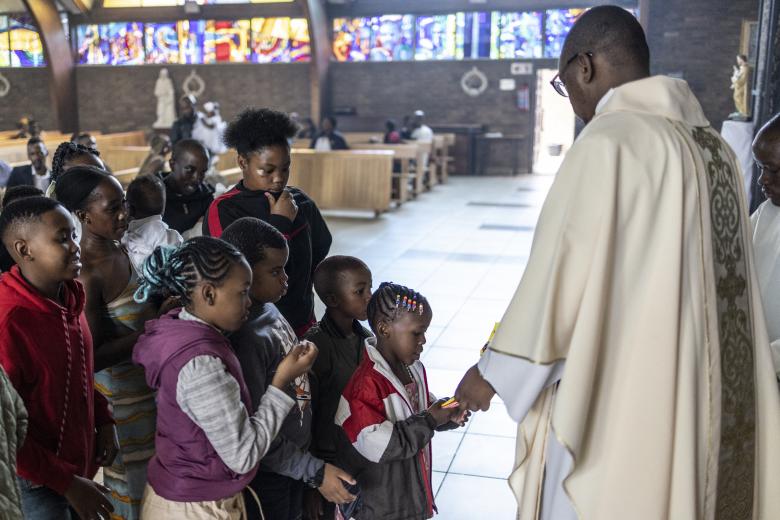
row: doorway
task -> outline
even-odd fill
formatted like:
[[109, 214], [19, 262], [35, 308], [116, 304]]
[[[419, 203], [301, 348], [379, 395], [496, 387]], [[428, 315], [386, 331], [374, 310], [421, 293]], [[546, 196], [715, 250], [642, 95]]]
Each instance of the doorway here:
[[573, 143], [575, 132], [575, 115], [568, 100], [560, 95], [551, 87], [550, 82], [557, 73], [557, 69], [538, 69], [537, 74], [536, 105], [534, 143], [534, 173], [551, 175], [557, 172], [566, 153]]

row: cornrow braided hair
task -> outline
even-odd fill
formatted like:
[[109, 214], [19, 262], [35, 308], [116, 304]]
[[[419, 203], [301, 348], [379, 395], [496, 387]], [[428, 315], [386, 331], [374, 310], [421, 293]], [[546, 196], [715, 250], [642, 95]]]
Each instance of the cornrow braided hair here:
[[376, 327], [379, 321], [393, 322], [398, 316], [400, 312], [410, 312], [421, 315], [425, 313], [425, 308], [428, 304], [426, 298], [412, 289], [392, 282], [383, 282], [373, 294], [368, 304], [367, 313], [368, 321], [372, 330], [376, 333]]
[[100, 153], [96, 150], [85, 146], [68, 141], [60, 144], [57, 148], [52, 159], [52, 164], [51, 181], [56, 182], [62, 174], [64, 170], [64, 166], [66, 162], [75, 157], [88, 154], [98, 157], [100, 157]]
[[226, 277], [231, 267], [243, 259], [241, 253], [233, 246], [216, 238], [203, 236], [190, 239], [178, 248], [167, 246], [158, 246], [143, 265], [141, 274], [142, 280], [134, 296], [136, 302], [143, 303], [153, 296], [175, 296], [181, 298], [183, 305], [191, 303], [191, 294], [199, 282], [206, 281], [219, 285]]

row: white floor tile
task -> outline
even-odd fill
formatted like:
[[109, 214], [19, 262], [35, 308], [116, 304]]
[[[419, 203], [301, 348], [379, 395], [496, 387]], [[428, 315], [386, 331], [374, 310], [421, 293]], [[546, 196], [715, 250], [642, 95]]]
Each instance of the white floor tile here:
[[516, 503], [515, 498], [506, 480], [460, 475], [449, 473], [445, 478], [436, 497], [436, 503], [439, 513], [438, 518], [445, 520], [514, 520], [516, 516]]
[[506, 437], [479, 435], [467, 433], [459, 447], [449, 471], [451, 473], [497, 478], [508, 478], [513, 468], [516, 445], [515, 439]]

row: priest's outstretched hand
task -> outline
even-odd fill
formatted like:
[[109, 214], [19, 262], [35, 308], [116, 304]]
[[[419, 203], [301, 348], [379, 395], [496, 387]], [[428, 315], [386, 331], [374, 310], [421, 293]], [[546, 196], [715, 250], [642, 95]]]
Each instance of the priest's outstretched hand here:
[[455, 397], [460, 405], [460, 410], [481, 411], [485, 411], [489, 409], [491, 399], [496, 393], [492, 386], [482, 377], [476, 364], [467, 371], [459, 384], [455, 393]]

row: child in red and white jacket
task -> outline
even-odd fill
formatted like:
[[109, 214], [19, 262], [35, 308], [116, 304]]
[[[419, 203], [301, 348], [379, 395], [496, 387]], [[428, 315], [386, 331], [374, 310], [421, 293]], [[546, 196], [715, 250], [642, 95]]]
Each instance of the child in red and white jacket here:
[[432, 452], [430, 444], [435, 432], [462, 426], [468, 418], [460, 415], [457, 408], [444, 409], [429, 391], [425, 370], [419, 359], [426, 341], [425, 334], [432, 318], [431, 307], [423, 296], [406, 287], [391, 283], [382, 283], [372, 297], [368, 306], [368, 321], [376, 336], [366, 340], [363, 360], [343, 392], [335, 420], [349, 442], [342, 437], [337, 456], [338, 463], [354, 475], [359, 485], [358, 503], [351, 516], [358, 520], [370, 520], [391, 517], [396, 520], [424, 520], [433, 516], [435, 509], [431, 479]]

